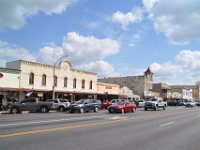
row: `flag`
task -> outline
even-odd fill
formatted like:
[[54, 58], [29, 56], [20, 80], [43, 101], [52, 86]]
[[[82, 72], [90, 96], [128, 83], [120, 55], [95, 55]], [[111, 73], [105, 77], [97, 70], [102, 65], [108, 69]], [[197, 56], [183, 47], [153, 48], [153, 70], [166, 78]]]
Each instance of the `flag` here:
[[31, 94], [34, 92], [32, 91], [25, 94], [27, 95], [24, 96], [28, 97], [32, 95]]

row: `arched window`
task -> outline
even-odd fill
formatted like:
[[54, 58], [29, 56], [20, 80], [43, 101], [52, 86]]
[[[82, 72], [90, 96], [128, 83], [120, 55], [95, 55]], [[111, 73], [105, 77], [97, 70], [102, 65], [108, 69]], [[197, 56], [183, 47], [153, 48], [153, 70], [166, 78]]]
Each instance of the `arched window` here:
[[54, 76], [54, 86], [57, 86], [57, 76]]
[[76, 81], [77, 81], [75, 77], [73, 80], [73, 88], [76, 88]]
[[34, 84], [34, 73], [30, 73], [29, 78], [29, 84]]
[[68, 78], [66, 76], [64, 79], [64, 87], [67, 87]]
[[92, 82], [92, 79], [89, 84], [89, 89], [92, 89], [93, 84], [92, 86], [93, 83]]
[[84, 90], [85, 86], [85, 80], [83, 78], [82, 83], [82, 87]]
[[42, 85], [46, 85], [46, 75], [44, 73], [42, 76]]

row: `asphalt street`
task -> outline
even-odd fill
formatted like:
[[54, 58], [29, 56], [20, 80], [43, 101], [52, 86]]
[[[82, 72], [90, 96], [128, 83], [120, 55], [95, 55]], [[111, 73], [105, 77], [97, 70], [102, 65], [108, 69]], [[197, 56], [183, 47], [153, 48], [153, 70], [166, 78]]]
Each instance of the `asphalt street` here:
[[20, 114], [14, 115], [8, 114], [4, 115], [0, 115], [0, 150], [36, 150], [40, 149], [45, 150], [117, 150], [200, 150], [200, 107], [191, 108], [179, 107], [168, 107], [165, 111], [161, 110], [157, 111], [145, 111], [142, 109], [138, 109], [135, 113], [115, 114], [110, 114], [105, 110], [103, 110], [98, 113], [86, 113], [82, 114], [76, 113], [70, 114], [65, 112], [65, 113], [54, 112], [45, 114], [36, 113]]

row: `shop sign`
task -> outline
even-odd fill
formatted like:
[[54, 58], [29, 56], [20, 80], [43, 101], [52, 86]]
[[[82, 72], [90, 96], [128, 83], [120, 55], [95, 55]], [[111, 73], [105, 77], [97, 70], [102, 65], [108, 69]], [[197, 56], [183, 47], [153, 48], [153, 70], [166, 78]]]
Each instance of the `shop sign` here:
[[3, 74], [1, 72], [0, 74], [0, 78], [3, 78]]

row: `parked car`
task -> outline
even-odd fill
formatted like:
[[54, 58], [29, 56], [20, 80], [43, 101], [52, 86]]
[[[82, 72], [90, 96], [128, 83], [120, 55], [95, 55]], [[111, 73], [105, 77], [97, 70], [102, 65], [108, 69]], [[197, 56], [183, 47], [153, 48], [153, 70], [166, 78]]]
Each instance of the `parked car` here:
[[66, 99], [56, 99], [52, 100], [54, 99], [50, 99], [45, 102], [51, 102], [52, 104], [51, 110], [52, 109], [53, 109], [57, 110], [61, 112], [65, 111], [67, 108], [68, 106], [69, 108], [70, 102]]
[[22, 101], [20, 102], [11, 103], [10, 106], [10, 113], [14, 114], [19, 113], [21, 113], [23, 111], [27, 111], [38, 112], [45, 113], [49, 112], [50, 108], [51, 110], [52, 103], [40, 101], [39, 98], [27, 98]]
[[196, 106], [200, 106], [200, 100], [195, 100], [196, 104]]
[[185, 107], [195, 107], [196, 106], [196, 102], [194, 101], [187, 101], [185, 105]]
[[108, 110], [109, 113], [122, 113], [131, 112], [135, 112], [136, 108], [136, 105], [133, 103], [126, 101], [119, 101], [109, 107]]
[[163, 108], [161, 109], [165, 110], [166, 104], [162, 99], [154, 98], [149, 98], [151, 99], [147, 100], [144, 106], [144, 109], [145, 111], [149, 109], [152, 109], [156, 111], [158, 108]]
[[82, 99], [78, 101], [73, 104], [71, 104], [68, 108], [68, 109], [70, 113], [77, 112], [82, 113], [91, 111], [96, 112], [98, 112], [101, 106], [101, 104], [100, 100], [92, 99]]
[[103, 101], [101, 104], [101, 109], [106, 109], [113, 104], [109, 101]]
[[139, 100], [137, 103], [137, 107], [141, 107], [139, 108], [144, 107], [145, 103], [145, 100]]

